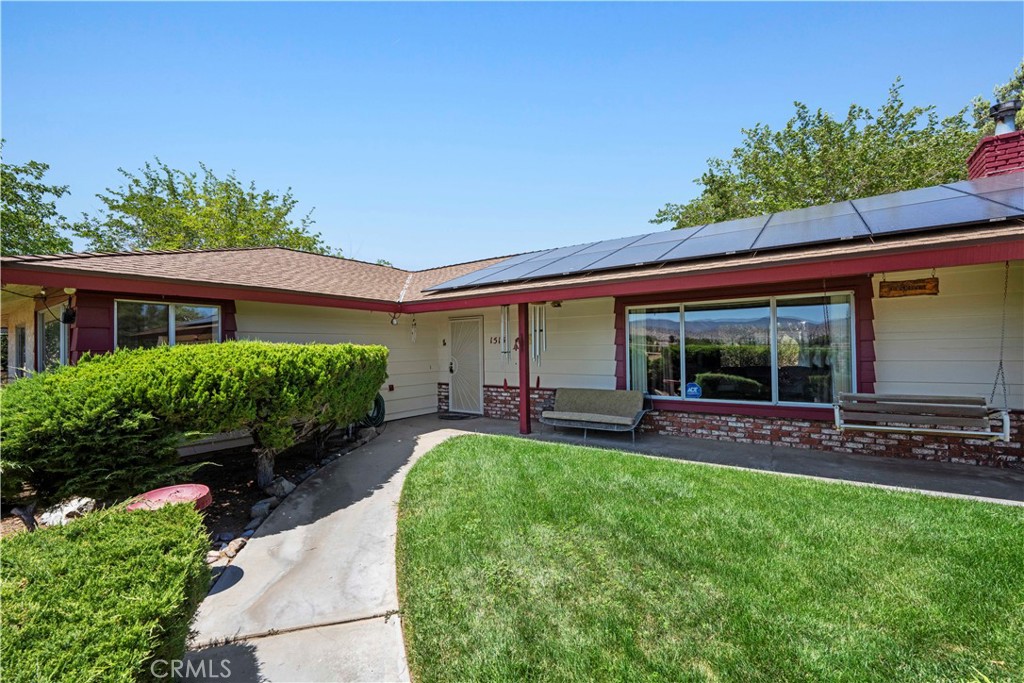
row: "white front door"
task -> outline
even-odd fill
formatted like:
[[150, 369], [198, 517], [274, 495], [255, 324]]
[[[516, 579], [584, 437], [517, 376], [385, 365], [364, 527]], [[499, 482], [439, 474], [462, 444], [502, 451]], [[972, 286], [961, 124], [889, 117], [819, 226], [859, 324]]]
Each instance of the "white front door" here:
[[450, 319], [449, 400], [449, 408], [451, 412], [483, 414], [483, 332], [482, 317]]

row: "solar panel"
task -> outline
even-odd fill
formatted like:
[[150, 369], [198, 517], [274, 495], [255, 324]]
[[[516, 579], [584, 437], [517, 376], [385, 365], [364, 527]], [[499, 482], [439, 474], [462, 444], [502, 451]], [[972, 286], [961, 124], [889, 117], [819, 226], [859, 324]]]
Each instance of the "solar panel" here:
[[861, 217], [854, 212], [853, 208], [849, 207], [849, 213], [838, 213], [826, 221], [819, 220], [797, 221], [777, 224], [774, 217], [754, 244], [753, 249], [766, 249], [803, 244], [808, 244], [865, 237], [870, 234]]
[[580, 254], [588, 253], [607, 252], [611, 252], [631, 245], [649, 235], [640, 235], [628, 237], [612, 239], [598, 242], [580, 251]]
[[1013, 173], [998, 176], [994, 176], [972, 180], [966, 180], [948, 184], [947, 183], [946, 187], [974, 194], [993, 191], [1014, 189], [1019, 190], [1024, 190], [1024, 174]]
[[762, 230], [762, 225], [749, 229], [714, 234], [697, 236], [680, 244], [667, 254], [660, 260], [669, 261], [684, 260], [694, 258], [699, 258], [719, 254], [725, 255], [742, 252], [749, 251]]
[[1009, 174], [1002, 176], [972, 180], [865, 198], [706, 225], [688, 229], [664, 231], [523, 254], [431, 288], [440, 290], [566, 275], [738, 253], [852, 239], [903, 232], [932, 229], [1024, 216], [1024, 174]]
[[815, 221], [826, 221], [849, 215], [856, 215], [856, 211], [849, 201], [809, 207], [774, 213], [767, 226], [772, 226]]
[[694, 228], [686, 228], [678, 230], [674, 230], [662, 231], [641, 236], [632, 246], [642, 246], [672, 242], [677, 243], [683, 241], [692, 237], [700, 232], [708, 226], [702, 226]]
[[977, 196], [1006, 205], [1009, 209], [1011, 207], [1018, 212], [1024, 212], [1024, 190], [1000, 190], [998, 191], [979, 193]]
[[860, 212], [875, 210], [904, 207], [910, 205], [917, 204], [963, 196], [961, 192], [940, 185], [930, 187], [858, 199], [853, 202]]
[[614, 253], [614, 251], [606, 250], [575, 254], [546, 265], [528, 274], [531, 279], [537, 277], [572, 274], [589, 270], [589, 266]]
[[693, 235], [693, 239], [705, 238], [714, 235], [744, 232], [753, 229], [759, 231], [764, 227], [769, 218], [766, 214], [752, 217], [731, 220], [729, 221], [707, 225], [698, 232]]
[[478, 283], [514, 266], [526, 262], [540, 258], [554, 250], [543, 250], [514, 256], [495, 264], [444, 283], [431, 289], [446, 289], [467, 286]]
[[661, 243], [645, 244], [624, 248], [614, 252], [608, 256], [591, 264], [588, 269], [605, 269], [632, 266], [659, 261], [662, 256], [678, 244], [659, 242]]
[[554, 259], [544, 258], [520, 263], [489, 275], [474, 282], [473, 285], [482, 285], [487, 284], [502, 283], [525, 278], [532, 272], [557, 261], [559, 259]]
[[862, 209], [860, 200], [855, 201], [865, 221], [875, 235], [918, 230], [924, 228], [934, 228], [1006, 218], [1013, 210], [1001, 205], [973, 195], [959, 194], [954, 197], [941, 200], [868, 210]]

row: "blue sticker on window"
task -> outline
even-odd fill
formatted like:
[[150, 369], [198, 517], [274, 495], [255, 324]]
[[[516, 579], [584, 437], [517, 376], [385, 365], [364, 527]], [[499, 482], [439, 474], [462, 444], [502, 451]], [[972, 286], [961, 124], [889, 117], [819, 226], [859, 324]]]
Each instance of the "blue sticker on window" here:
[[692, 382], [686, 384], [685, 389], [685, 398], [692, 399], [701, 398], [702, 394], [702, 390], [700, 385], [696, 383]]

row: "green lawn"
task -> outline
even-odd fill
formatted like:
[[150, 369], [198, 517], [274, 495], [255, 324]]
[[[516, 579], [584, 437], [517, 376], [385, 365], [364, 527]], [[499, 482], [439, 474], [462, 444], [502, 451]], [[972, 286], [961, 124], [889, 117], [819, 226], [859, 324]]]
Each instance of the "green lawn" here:
[[410, 664], [415, 681], [521, 680], [782, 681], [1024, 681], [1024, 509], [702, 466], [608, 451], [496, 437], [470, 436], [449, 440], [422, 458], [407, 476], [400, 505], [398, 545], [399, 590]]

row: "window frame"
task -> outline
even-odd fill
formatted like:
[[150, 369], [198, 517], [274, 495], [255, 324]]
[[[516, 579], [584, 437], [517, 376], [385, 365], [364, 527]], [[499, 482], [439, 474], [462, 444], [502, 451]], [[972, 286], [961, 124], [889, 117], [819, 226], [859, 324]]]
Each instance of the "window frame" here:
[[[59, 309], [59, 313], [55, 315], [47, 308], [36, 311], [36, 328], [37, 332], [35, 342], [36, 351], [35, 364], [36, 372], [42, 372], [47, 370], [44, 364], [45, 352], [45, 330], [46, 324], [56, 322], [59, 330], [57, 367], [67, 365], [69, 361], [69, 326], [61, 321], [61, 317], [66, 307], [62, 305]], [[50, 320], [46, 319], [49, 314]]]
[[[29, 372], [28, 363], [28, 345], [27, 326], [24, 324], [14, 326], [14, 342], [13, 373], [10, 369], [12, 366], [10, 356], [9, 356], [9, 373], [14, 377], [23, 377]], [[11, 349], [9, 345], [9, 354]]]
[[[857, 374], [857, 337], [856, 294], [853, 289], [814, 291], [787, 294], [695, 300], [676, 303], [670, 302], [629, 305], [625, 306], [626, 321], [631, 312], [655, 308], [678, 306], [680, 316], [680, 374], [681, 396], [672, 396], [644, 394], [651, 400], [678, 402], [692, 405], [709, 404], [767, 407], [826, 408], [832, 404], [808, 402], [780, 401], [779, 396], [778, 336], [777, 303], [782, 301], [839, 296], [848, 296], [850, 305], [849, 328], [850, 350], [850, 386], [855, 389], [858, 385]], [[686, 374], [686, 351], [685, 318], [686, 306], [699, 307], [727, 304], [760, 303], [767, 303], [770, 310], [770, 347], [771, 359], [772, 397], [770, 401], [757, 401], [737, 399], [721, 399], [711, 398], [689, 399], [685, 398]], [[629, 355], [631, 347], [627, 323], [625, 343], [626, 350], [626, 388], [632, 388], [632, 364]]]
[[114, 345], [115, 350], [119, 348], [118, 331], [118, 305], [123, 303], [157, 305], [168, 306], [168, 346], [176, 346], [176, 306], [191, 306], [213, 308], [217, 309], [217, 318], [215, 340], [209, 343], [221, 343], [223, 339], [223, 307], [219, 304], [189, 301], [179, 301], [175, 302], [133, 299], [115, 299], [114, 304], [113, 323]]

